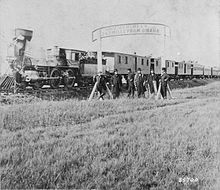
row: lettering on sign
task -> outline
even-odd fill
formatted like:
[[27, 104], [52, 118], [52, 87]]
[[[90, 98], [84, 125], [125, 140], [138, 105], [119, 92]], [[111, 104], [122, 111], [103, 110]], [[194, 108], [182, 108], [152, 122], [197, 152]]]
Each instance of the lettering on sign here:
[[100, 28], [94, 31], [93, 32], [93, 41], [97, 40], [98, 37], [104, 38], [112, 36], [130, 35], [141, 34], [161, 35], [166, 35], [168, 26], [161, 24], [143, 23], [139, 23], [135, 24], [126, 24], [116, 25]]

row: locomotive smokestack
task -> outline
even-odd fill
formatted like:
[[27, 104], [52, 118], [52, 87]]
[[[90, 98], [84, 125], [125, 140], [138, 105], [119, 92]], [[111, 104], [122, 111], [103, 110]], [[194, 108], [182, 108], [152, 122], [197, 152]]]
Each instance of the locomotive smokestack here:
[[17, 42], [15, 46], [14, 53], [15, 57], [23, 57], [24, 55], [25, 50], [26, 46], [26, 41], [31, 41], [33, 35], [33, 31], [24, 29], [16, 28], [15, 31], [15, 36], [14, 40]]
[[15, 37], [19, 37], [21, 34], [26, 40], [31, 41], [33, 35], [33, 31], [24, 29], [16, 28], [15, 31]]

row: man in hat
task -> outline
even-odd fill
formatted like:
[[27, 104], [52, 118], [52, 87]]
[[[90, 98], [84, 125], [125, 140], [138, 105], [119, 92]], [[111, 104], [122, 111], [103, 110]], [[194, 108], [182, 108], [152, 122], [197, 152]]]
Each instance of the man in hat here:
[[105, 99], [103, 98], [106, 93], [107, 88], [106, 85], [106, 79], [104, 75], [103, 75], [101, 71], [95, 76], [94, 81], [95, 82], [97, 82], [97, 90], [99, 93], [99, 95], [98, 99], [103, 100]]
[[128, 88], [128, 97], [130, 98], [131, 95], [132, 97], [133, 99], [134, 97], [134, 92], [135, 88], [134, 81], [134, 75], [131, 70], [132, 69], [128, 69], [128, 76], [127, 80]]
[[137, 90], [138, 96], [138, 98], [143, 97], [144, 97], [144, 82], [145, 82], [143, 74], [141, 72], [141, 68], [138, 68], [138, 70], [136, 74], [134, 79], [135, 81], [135, 86]]
[[169, 76], [166, 72], [166, 68], [162, 68], [161, 81], [161, 94], [164, 99], [168, 98], [167, 97], [167, 81], [169, 80]]
[[151, 69], [150, 74], [148, 77], [147, 81], [147, 85], [148, 84], [151, 96], [150, 98], [154, 96], [152, 95], [156, 95], [157, 85], [156, 84], [157, 78], [154, 72], [155, 71]]
[[119, 97], [122, 85], [121, 77], [118, 75], [118, 71], [119, 70], [115, 69], [114, 74], [111, 79], [112, 89], [113, 99], [117, 98]]

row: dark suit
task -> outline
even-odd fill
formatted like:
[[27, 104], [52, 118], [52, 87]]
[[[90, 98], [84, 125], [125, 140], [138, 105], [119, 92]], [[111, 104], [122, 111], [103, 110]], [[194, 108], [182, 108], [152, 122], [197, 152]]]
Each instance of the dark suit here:
[[118, 75], [113, 75], [111, 79], [112, 89], [113, 99], [118, 98], [120, 94], [122, 84], [121, 77], [117, 74]]
[[148, 76], [148, 80], [147, 81], [149, 85], [151, 95], [153, 93], [155, 93], [153, 81], [157, 82], [156, 81], [156, 75], [155, 74], [151, 74]]
[[165, 100], [167, 97], [167, 82], [169, 79], [169, 75], [166, 73], [164, 73], [161, 77], [161, 94]]
[[128, 88], [128, 96], [129, 98], [132, 94], [132, 99], [134, 96], [134, 92], [135, 88], [134, 81], [134, 74], [133, 73], [129, 73], [128, 76], [127, 80]]
[[140, 97], [144, 95], [144, 90], [145, 92], [144, 85], [144, 78], [143, 74], [136, 73], [138, 74], [135, 75], [135, 85], [137, 89], [138, 97]]

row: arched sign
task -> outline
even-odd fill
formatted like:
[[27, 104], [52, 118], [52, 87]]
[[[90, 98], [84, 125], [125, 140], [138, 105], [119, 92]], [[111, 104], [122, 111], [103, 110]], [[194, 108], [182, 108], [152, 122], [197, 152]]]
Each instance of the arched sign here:
[[128, 35], [141, 35], [145, 34], [150, 35], [163, 35], [164, 39], [164, 52], [165, 50], [165, 39], [168, 35], [169, 37], [171, 36], [171, 32], [169, 26], [163, 24], [157, 23], [131, 23], [127, 24], [124, 24], [114, 25], [103, 27], [97, 29], [92, 32], [92, 40], [93, 42], [97, 40], [98, 42], [98, 71], [102, 71], [102, 56], [101, 41], [103, 38], [119, 36]]
[[128, 24], [125, 24], [113, 25], [105, 27], [102, 27], [97, 29], [92, 32], [92, 41], [94, 41], [98, 39], [100, 36], [101, 40], [102, 38], [118, 36], [127, 35], [139, 35], [143, 34], [156, 35], [161, 35], [170, 36], [170, 30], [168, 26], [163, 24], [153, 23], [132, 23]]

